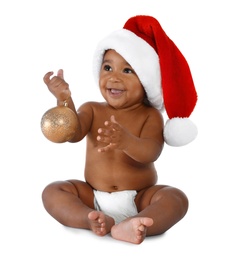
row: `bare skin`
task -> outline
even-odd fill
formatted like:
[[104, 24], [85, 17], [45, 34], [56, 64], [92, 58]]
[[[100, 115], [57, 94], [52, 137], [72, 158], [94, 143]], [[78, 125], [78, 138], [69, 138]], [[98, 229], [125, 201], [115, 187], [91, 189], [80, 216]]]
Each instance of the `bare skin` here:
[[[113, 50], [108, 50], [105, 55], [101, 69], [99, 82], [100, 90], [106, 102], [88, 102], [82, 105], [76, 110], [72, 100], [69, 85], [64, 81], [63, 71], [59, 70], [57, 76], [50, 77], [54, 74], [49, 71], [44, 77], [44, 81], [52, 94], [56, 97], [58, 105], [63, 105], [63, 101], [67, 100], [70, 108], [76, 113], [78, 120], [78, 128], [75, 136], [70, 142], [79, 142], [86, 136], [87, 143], [85, 169], [85, 181], [71, 180], [51, 183], [44, 190], [42, 196], [44, 207], [55, 219], [64, 225], [77, 228], [91, 229], [98, 237], [111, 233], [112, 238], [136, 244], [140, 244], [148, 236], [162, 234], [184, 217], [188, 208], [188, 201], [186, 195], [178, 189], [164, 185], [157, 185], [157, 174], [154, 163], [160, 155], [164, 146], [163, 133], [163, 121], [161, 113], [152, 107], [146, 105], [146, 95], [137, 75], [129, 64], [117, 53]], [[138, 211], [137, 215], [128, 218], [116, 225], [112, 217], [94, 209], [94, 197], [93, 190], [112, 192], [127, 190], [137, 190], [135, 201]]]

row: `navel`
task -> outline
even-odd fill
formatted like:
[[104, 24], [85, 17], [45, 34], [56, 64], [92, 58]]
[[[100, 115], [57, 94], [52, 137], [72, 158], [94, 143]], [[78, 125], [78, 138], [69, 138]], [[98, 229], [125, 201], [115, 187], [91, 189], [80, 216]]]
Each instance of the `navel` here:
[[111, 187], [115, 190], [118, 190], [118, 186], [113, 186]]

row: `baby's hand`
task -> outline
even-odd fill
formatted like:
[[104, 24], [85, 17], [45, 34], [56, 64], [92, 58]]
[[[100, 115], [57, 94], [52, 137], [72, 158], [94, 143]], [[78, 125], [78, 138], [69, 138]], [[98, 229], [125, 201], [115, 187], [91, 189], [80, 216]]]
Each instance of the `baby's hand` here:
[[98, 129], [98, 133], [97, 140], [106, 144], [108, 144], [106, 146], [98, 149], [98, 152], [105, 152], [116, 149], [122, 150], [125, 149], [125, 146], [127, 142], [127, 139], [129, 135], [126, 129], [125, 129], [116, 121], [114, 116], [111, 116], [110, 121], [105, 121], [104, 126], [105, 124], [105, 128], [100, 128]]
[[50, 78], [53, 74], [53, 72], [50, 72], [46, 73], [43, 79], [48, 88], [52, 94], [56, 97], [58, 101], [64, 101], [68, 99], [71, 95], [71, 92], [70, 92], [68, 83], [65, 82], [63, 74], [63, 70], [59, 70], [57, 74], [57, 76], [52, 76], [54, 77]]

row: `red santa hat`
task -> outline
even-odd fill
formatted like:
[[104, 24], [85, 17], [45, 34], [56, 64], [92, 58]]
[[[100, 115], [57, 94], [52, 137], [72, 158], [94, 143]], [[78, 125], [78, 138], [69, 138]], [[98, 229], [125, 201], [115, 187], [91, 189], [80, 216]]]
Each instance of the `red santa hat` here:
[[164, 129], [164, 139], [167, 144], [173, 146], [180, 146], [185, 145], [194, 140], [197, 135], [197, 128], [189, 118], [197, 102], [197, 94], [188, 63], [183, 55], [174, 43], [166, 34], [157, 20], [150, 16], [139, 15], [130, 18], [125, 24], [123, 28], [110, 34], [99, 43], [96, 49], [93, 62], [94, 75], [98, 84], [99, 80], [99, 75], [105, 50], [113, 49], [117, 52], [130, 64], [137, 74], [145, 90], [148, 99], [151, 105], [157, 109], [162, 111], [165, 109], [169, 119], [166, 122]]

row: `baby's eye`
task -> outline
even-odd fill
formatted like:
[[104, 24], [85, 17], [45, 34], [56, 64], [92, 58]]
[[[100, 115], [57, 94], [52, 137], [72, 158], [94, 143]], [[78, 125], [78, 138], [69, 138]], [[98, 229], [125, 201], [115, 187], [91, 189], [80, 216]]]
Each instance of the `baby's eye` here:
[[130, 69], [131, 68], [126, 68], [125, 67], [124, 72], [129, 74], [134, 73], [135, 73], [134, 70]]
[[105, 65], [104, 68], [105, 71], [111, 71], [112, 70], [111, 66], [107, 65]]

